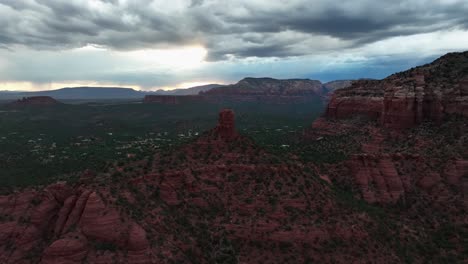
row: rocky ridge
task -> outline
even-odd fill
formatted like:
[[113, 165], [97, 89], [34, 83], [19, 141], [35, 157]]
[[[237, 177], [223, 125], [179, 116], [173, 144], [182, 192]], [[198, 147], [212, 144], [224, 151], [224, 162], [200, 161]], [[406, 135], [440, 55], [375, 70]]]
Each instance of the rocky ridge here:
[[399, 129], [409, 128], [428, 120], [439, 122], [447, 115], [454, 114], [468, 116], [468, 52], [448, 54], [429, 64], [411, 69], [407, 71], [394, 74], [380, 81], [372, 80], [363, 80], [354, 82], [351, 86], [337, 91], [332, 98], [326, 112], [326, 117], [339, 119], [346, 118], [356, 115], [361, 115], [374, 120], [378, 120], [384, 127]]
[[208, 100], [225, 99], [240, 101], [256, 101], [280, 103], [295, 102], [301, 102], [316, 98], [327, 99], [328, 94], [334, 90], [349, 86], [352, 81], [336, 81], [323, 84], [319, 81], [306, 79], [291, 79], [281, 80], [270, 78], [253, 78], [252, 77], [241, 79], [238, 83], [212, 89], [208, 91], [199, 94]]

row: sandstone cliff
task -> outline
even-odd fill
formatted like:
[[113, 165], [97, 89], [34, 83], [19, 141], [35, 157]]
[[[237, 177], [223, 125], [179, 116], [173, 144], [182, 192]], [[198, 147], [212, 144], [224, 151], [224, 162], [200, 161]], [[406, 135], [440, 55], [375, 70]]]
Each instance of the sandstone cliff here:
[[331, 100], [326, 112], [326, 117], [339, 119], [359, 115], [379, 121], [382, 126], [397, 129], [409, 128], [426, 120], [439, 121], [448, 114], [468, 115], [468, 52], [448, 54], [429, 64], [411, 69], [407, 71], [394, 74], [380, 81], [363, 80], [354, 82], [351, 87], [346, 88], [336, 91]]

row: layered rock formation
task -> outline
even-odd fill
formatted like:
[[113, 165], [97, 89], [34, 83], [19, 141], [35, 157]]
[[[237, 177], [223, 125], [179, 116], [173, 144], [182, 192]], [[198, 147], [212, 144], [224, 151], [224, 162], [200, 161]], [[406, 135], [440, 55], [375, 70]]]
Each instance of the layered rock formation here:
[[323, 84], [323, 86], [329, 93], [334, 91], [340, 89], [346, 88], [351, 86], [354, 81], [355, 80], [337, 80], [335, 81], [331, 81]]
[[361, 116], [372, 119], [379, 119], [381, 116], [384, 92], [379, 81], [371, 80], [363, 80], [354, 82], [351, 87], [346, 88], [336, 91], [332, 96], [326, 110], [326, 117], [334, 119], [340, 119]]
[[[64, 183], [58, 183], [48, 187], [43, 191], [13, 194], [8, 196], [0, 196], [1, 215], [8, 217], [8, 222], [2, 222], [0, 231], [1, 240], [6, 243], [0, 247], [0, 262], [5, 263], [38, 263], [40, 259], [42, 263], [81, 263], [98, 251], [101, 244], [109, 248], [124, 249], [128, 251], [128, 255], [138, 256], [139, 260], [130, 258], [126, 259], [121, 257], [123, 261], [130, 263], [149, 263], [147, 251], [149, 246], [145, 231], [136, 223], [123, 214], [119, 213], [116, 209], [105, 204], [98, 193], [84, 188], [71, 189], [71, 186]], [[40, 255], [28, 262], [24, 258], [32, 253]]]
[[380, 81], [363, 80], [354, 82], [351, 87], [339, 90], [334, 94], [327, 109], [326, 117], [339, 119], [352, 117], [358, 114], [379, 121], [383, 126], [396, 129], [409, 128], [426, 120], [439, 121], [448, 114], [456, 114], [468, 116], [468, 94], [467, 90], [468, 68], [468, 52], [447, 54], [430, 64], [414, 68], [410, 70], [392, 75]]
[[[430, 64], [392, 75], [382, 81], [364, 80], [354, 82], [351, 87], [336, 91], [327, 107], [326, 116], [315, 121], [310, 131], [306, 133], [303, 144], [320, 140], [324, 146], [335, 148], [334, 155], [340, 154], [341, 161], [324, 165], [320, 175], [342, 189], [349, 191], [355, 198], [361, 199], [362, 203], [349, 205], [367, 208], [391, 223], [393, 236], [388, 237], [389, 241], [396, 240], [395, 247], [404, 246], [411, 249], [415, 245], [424, 251], [429, 248], [437, 253], [427, 258], [417, 249], [403, 253], [410, 258], [402, 257], [399, 262], [413, 262], [462, 263], [466, 256], [463, 250], [462, 242], [468, 220], [466, 194], [468, 190], [467, 113], [468, 97], [466, 91], [466, 81], [468, 74], [468, 52], [449, 54], [442, 57]], [[378, 122], [367, 122], [373, 120]]]

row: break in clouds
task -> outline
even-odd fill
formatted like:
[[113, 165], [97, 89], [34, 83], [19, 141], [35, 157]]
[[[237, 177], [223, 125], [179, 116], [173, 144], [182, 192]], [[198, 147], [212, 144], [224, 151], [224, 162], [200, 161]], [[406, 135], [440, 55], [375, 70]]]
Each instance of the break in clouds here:
[[[357, 0], [352, 1], [308, 0], [275, 1], [267, 0], [230, 1], [196, 0], [149, 1], [141, 0], [85, 0], [81, 1], [41, 0], [0, 0], [0, 63], [0, 82], [22, 81], [39, 82], [63, 82], [77, 80], [89, 80], [113, 83], [133, 84], [143, 88], [171, 85], [187, 81], [232, 81], [245, 75], [269, 75], [275, 77], [306, 77], [326, 79], [345, 77], [383, 77], [378, 66], [388, 60], [400, 60], [405, 67], [408, 60], [415, 60], [414, 65], [449, 51], [468, 49], [468, 2], [463, 0], [405, 0], [391, 1]], [[190, 72], [164, 66], [164, 61], [152, 68], [131, 61], [127, 63], [124, 57], [112, 55], [143, 50], [155, 50], [176, 49], [185, 47], [201, 47], [206, 50], [199, 67], [190, 68]], [[71, 51], [92, 45], [97, 49], [78, 57]], [[376, 67], [375, 76], [356, 76]], [[44, 71], [42, 64], [55, 71], [53, 75]], [[93, 66], [85, 63], [94, 59]]]

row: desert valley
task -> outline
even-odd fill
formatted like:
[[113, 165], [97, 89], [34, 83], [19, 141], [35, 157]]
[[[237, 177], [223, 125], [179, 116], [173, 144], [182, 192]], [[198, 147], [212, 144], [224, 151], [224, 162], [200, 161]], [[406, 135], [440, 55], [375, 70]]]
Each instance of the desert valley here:
[[0, 0], [0, 264], [402, 264], [468, 264], [468, 0], [291, 0], [285, 1], [249, 0]]
[[[193, 95], [148, 95], [143, 99], [126, 102], [112, 100], [99, 103], [72, 103], [45, 96], [24, 98], [3, 103], [0, 115], [2, 142], [2, 194], [0, 198], [0, 262], [8, 263], [462, 263], [466, 260], [468, 169], [467, 121], [468, 113], [468, 52], [446, 54], [429, 64], [391, 75], [385, 79], [349, 81], [334, 89], [310, 80], [245, 79], [234, 85], [216, 88]], [[168, 116], [161, 122], [151, 122], [162, 111]], [[63, 135], [46, 135], [54, 125]], [[13, 154], [23, 149], [31, 152], [22, 158]], [[27, 160], [33, 165], [17, 168]], [[124, 107], [129, 117], [119, 115]]]

